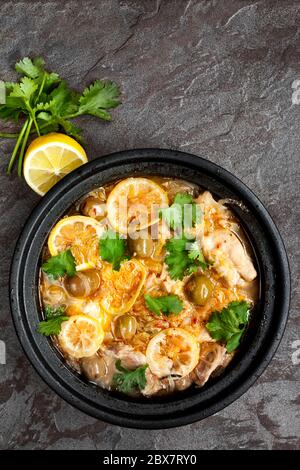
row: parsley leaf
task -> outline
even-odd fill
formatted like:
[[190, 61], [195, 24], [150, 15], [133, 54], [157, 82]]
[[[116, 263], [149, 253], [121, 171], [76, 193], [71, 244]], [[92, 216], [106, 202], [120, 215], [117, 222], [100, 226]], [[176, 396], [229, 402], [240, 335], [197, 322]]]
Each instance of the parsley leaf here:
[[130, 370], [125, 368], [121, 365], [121, 360], [117, 360], [115, 365], [119, 373], [115, 373], [113, 377], [113, 387], [117, 390], [123, 393], [128, 394], [138, 390], [143, 390], [145, 387], [147, 382], [145, 372], [148, 366], [147, 364], [139, 367], [134, 370]]
[[162, 313], [166, 315], [173, 314], [178, 315], [183, 308], [183, 303], [181, 299], [177, 295], [173, 294], [158, 297], [154, 297], [148, 294], [144, 296], [147, 308], [156, 314], [160, 316]]
[[64, 315], [65, 310], [65, 306], [60, 306], [56, 308], [49, 305], [45, 305], [44, 310], [46, 320], [40, 322], [37, 331], [41, 334], [47, 336], [54, 335], [58, 335], [61, 330], [61, 326], [63, 322], [68, 320], [68, 316]]
[[100, 80], [96, 80], [90, 87], [85, 88], [82, 95], [79, 99], [80, 106], [79, 107], [78, 114], [88, 114], [102, 118], [102, 119], [110, 121], [112, 119], [110, 114], [105, 110], [116, 107], [120, 104], [120, 100], [118, 98], [120, 94], [118, 86], [113, 82], [105, 82]]
[[161, 218], [167, 223], [170, 228], [174, 230], [182, 227], [183, 226], [186, 228], [190, 227], [194, 225], [200, 221], [202, 215], [200, 206], [195, 203], [192, 196], [187, 193], [177, 193], [174, 198], [172, 205], [166, 208], [162, 208], [159, 213]]
[[199, 247], [198, 243], [196, 241], [190, 244], [188, 256], [191, 260], [198, 261], [200, 267], [204, 270], [207, 268], [207, 263], [206, 263], [202, 252]]
[[42, 270], [51, 278], [56, 279], [66, 274], [69, 276], [74, 276], [76, 272], [76, 268], [75, 259], [72, 254], [70, 249], [69, 249], [59, 253], [59, 254], [48, 259], [42, 266]]
[[[47, 133], [51, 127], [51, 130], [56, 130], [61, 126], [67, 134], [72, 136], [81, 141], [80, 135], [82, 131], [79, 127], [74, 126], [69, 119], [69, 116], [78, 111], [79, 101], [79, 95], [71, 91], [68, 87], [65, 81], [61, 81], [59, 85], [48, 95], [48, 101], [45, 103], [39, 103], [36, 108], [38, 109], [37, 116], [38, 122], [41, 121], [46, 125]], [[43, 111], [39, 111], [40, 108]]]
[[23, 77], [20, 81], [20, 83], [14, 84], [12, 90], [10, 94], [10, 97], [21, 98], [26, 102], [24, 103], [30, 103], [35, 93], [38, 88], [38, 85], [31, 79], [27, 77]]
[[121, 262], [129, 257], [125, 254], [127, 249], [126, 245], [126, 241], [122, 238], [120, 238], [120, 235], [111, 230], [107, 230], [101, 238], [99, 243], [100, 253], [101, 258], [105, 261], [110, 262], [113, 266], [113, 270], [119, 271]]
[[63, 315], [65, 311], [65, 305], [62, 305], [57, 307], [53, 307], [50, 305], [45, 305], [44, 308], [44, 312], [47, 319], [48, 319]]
[[165, 261], [168, 267], [169, 274], [172, 279], [181, 279], [185, 276], [197, 271], [199, 268], [206, 269], [207, 265], [205, 262], [203, 255], [195, 240], [192, 241], [183, 236], [182, 238], [171, 238], [166, 244], [167, 255]]
[[245, 301], [232, 301], [227, 307], [223, 308], [220, 312], [216, 311], [211, 314], [209, 320], [206, 325], [206, 327], [212, 337], [213, 338], [218, 341], [224, 341], [227, 346], [227, 350], [229, 353], [236, 349], [239, 346], [241, 337], [249, 320], [249, 313], [250, 305]]
[[43, 89], [47, 89], [56, 83], [60, 81], [59, 75], [56, 73], [51, 73], [47, 72], [44, 68], [45, 63], [43, 59], [39, 57], [32, 59], [26, 57], [15, 64], [15, 68], [17, 72], [26, 76], [34, 80], [37, 84], [41, 84], [44, 80], [45, 81]]

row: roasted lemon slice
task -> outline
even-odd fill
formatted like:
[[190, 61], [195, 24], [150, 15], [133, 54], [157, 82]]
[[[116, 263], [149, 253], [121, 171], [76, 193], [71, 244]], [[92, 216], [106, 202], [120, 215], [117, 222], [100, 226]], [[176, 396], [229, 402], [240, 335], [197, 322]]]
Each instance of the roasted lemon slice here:
[[101, 322], [87, 315], [73, 315], [66, 321], [62, 323], [61, 331], [58, 337], [59, 342], [63, 350], [71, 356], [75, 358], [89, 357], [95, 354], [101, 345], [104, 337], [104, 333], [101, 324]]
[[108, 263], [104, 263], [101, 271], [102, 283], [99, 298], [100, 304], [106, 312], [113, 315], [118, 314], [122, 314], [130, 310], [137, 298], [141, 290], [146, 278], [146, 268], [138, 261], [134, 259], [122, 263], [119, 271], [114, 271], [111, 264]]
[[199, 345], [194, 335], [181, 328], [168, 328], [155, 335], [150, 341], [147, 347], [146, 356], [149, 367], [153, 374], [154, 374], [160, 378], [165, 377], [170, 375], [174, 376], [183, 377], [189, 374], [196, 366], [199, 360]]
[[51, 232], [48, 241], [48, 247], [51, 255], [54, 256], [63, 250], [70, 249], [76, 261], [76, 269], [79, 271], [94, 268], [99, 261], [99, 239], [104, 231], [103, 227], [98, 221], [93, 218], [77, 215], [61, 219], [54, 227]]
[[50, 134], [36, 138], [29, 146], [26, 153], [24, 161], [24, 177], [28, 185], [36, 192], [40, 195], [44, 195], [49, 189], [67, 174], [88, 161], [85, 151], [77, 141], [67, 135], [58, 133], [50, 133]]
[[129, 178], [118, 183], [108, 196], [107, 203], [107, 212], [109, 221], [114, 230], [123, 234], [146, 228], [158, 221], [158, 207], [164, 207], [168, 206], [168, 197], [166, 192], [158, 184], [151, 180], [146, 178]]

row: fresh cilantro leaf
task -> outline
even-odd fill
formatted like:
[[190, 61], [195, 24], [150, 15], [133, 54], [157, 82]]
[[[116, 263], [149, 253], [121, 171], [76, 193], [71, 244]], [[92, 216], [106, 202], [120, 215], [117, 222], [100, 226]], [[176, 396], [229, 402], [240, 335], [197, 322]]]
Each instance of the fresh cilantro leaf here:
[[[27, 109], [23, 99], [19, 97], [11, 97], [8, 93], [7, 95], [4, 104], [0, 104], [0, 118], [6, 121], [11, 120], [18, 121], [19, 117], [21, 113], [27, 113]], [[10, 93], [11, 91], [7, 92]]]
[[113, 377], [113, 387], [117, 390], [121, 392], [126, 394], [130, 394], [133, 392], [143, 390], [145, 387], [147, 382], [145, 372], [148, 366], [147, 364], [139, 367], [134, 370], [130, 370], [125, 368], [121, 365], [121, 360], [117, 360], [115, 365], [119, 373], [115, 373]]
[[175, 229], [181, 227], [182, 225], [182, 213], [183, 211], [181, 206], [173, 203], [171, 206], [164, 208], [160, 209], [159, 214], [163, 221], [164, 220], [171, 229]]
[[70, 249], [69, 249], [59, 253], [59, 254], [48, 259], [42, 266], [42, 270], [51, 278], [56, 279], [66, 274], [69, 276], [74, 276], [76, 272], [76, 268], [75, 259], [72, 254]]
[[88, 114], [99, 117], [105, 120], [111, 120], [111, 115], [105, 110], [113, 108], [119, 105], [120, 103], [119, 97], [120, 93], [118, 86], [113, 82], [105, 82], [100, 80], [96, 80], [93, 84], [86, 88], [84, 90], [81, 97], [79, 99], [80, 104], [78, 114]]
[[42, 321], [39, 323], [37, 331], [41, 334], [45, 336], [55, 335], [59, 335], [59, 334], [61, 330], [61, 326], [64, 321], [68, 320], [69, 316], [57, 316], [59, 317], [54, 317], [46, 321]]
[[212, 337], [216, 340], [225, 342], [227, 346], [227, 350], [229, 353], [236, 349], [239, 346], [241, 337], [243, 334], [249, 319], [249, 313], [250, 305], [245, 301], [232, 301], [227, 307], [223, 308], [220, 312], [216, 311], [211, 314], [209, 320], [206, 325], [206, 327]]
[[121, 262], [129, 257], [125, 254], [127, 249], [126, 245], [126, 241], [122, 238], [120, 238], [120, 235], [116, 233], [111, 230], [107, 230], [100, 240], [99, 244], [100, 250], [100, 255], [103, 260], [110, 262], [113, 266], [113, 270], [119, 271]]
[[192, 226], [199, 222], [201, 218], [201, 211], [200, 206], [195, 203], [192, 196], [187, 193], [177, 193], [174, 198], [172, 205], [167, 208], [162, 208], [160, 211], [160, 216], [168, 225], [171, 229], [175, 230], [182, 227], [187, 228]]
[[173, 294], [158, 297], [154, 297], [148, 294], [144, 296], [147, 308], [156, 314], [160, 316], [162, 313], [166, 315], [173, 314], [178, 315], [183, 308], [183, 303], [181, 299], [177, 295]]
[[38, 88], [38, 85], [31, 79], [27, 77], [23, 77], [20, 81], [20, 83], [15, 84], [13, 87], [12, 91], [9, 96], [11, 97], [24, 99], [25, 102], [30, 103], [35, 93]]
[[[204, 270], [207, 266], [204, 259], [203, 255], [199, 248], [196, 249], [195, 240], [193, 241], [188, 240], [184, 235], [182, 238], [173, 238], [169, 240], [166, 244], [167, 255], [165, 259], [166, 265], [167, 263], [169, 273], [172, 279], [182, 279], [186, 275], [191, 274], [195, 272], [200, 268]], [[190, 247], [192, 248], [190, 252]]]
[[41, 58], [36, 58], [32, 60], [30, 58], [26, 57], [16, 63], [15, 68], [17, 72], [28, 77], [33, 79], [37, 79], [39, 78], [41, 79], [44, 73], [44, 67], [45, 63], [43, 59]]
[[48, 319], [63, 315], [65, 313], [65, 309], [66, 309], [65, 305], [61, 305], [57, 307], [53, 307], [50, 305], [45, 305], [44, 308], [44, 312], [47, 319]]
[[69, 89], [65, 81], [61, 81], [61, 82], [49, 95], [49, 100], [46, 109], [49, 112], [55, 117], [63, 117], [77, 112], [79, 104], [79, 95]]
[[191, 243], [189, 247], [189, 251], [188, 255], [191, 260], [198, 261], [200, 267], [204, 270], [207, 268], [207, 264], [205, 260], [202, 252], [199, 247], [199, 245], [196, 241], [192, 243]]
[[79, 101], [78, 94], [70, 91], [65, 81], [63, 81], [47, 96], [49, 101], [38, 103], [36, 107], [37, 111], [37, 118], [38, 122], [43, 121], [47, 126], [47, 132], [49, 131], [50, 127], [56, 131], [60, 126], [65, 132], [65, 133], [74, 137], [78, 140], [80, 140], [81, 129], [73, 124], [68, 118], [69, 115], [78, 112], [78, 105]]
[[47, 336], [54, 335], [58, 335], [61, 330], [61, 326], [63, 322], [68, 320], [68, 316], [64, 315], [65, 311], [65, 306], [63, 305], [55, 308], [49, 305], [45, 305], [44, 310], [46, 320], [40, 322], [37, 331], [41, 334]]
[[44, 88], [45, 90], [49, 88], [60, 81], [59, 75], [56, 73], [51, 73], [47, 72], [44, 68], [45, 63], [43, 59], [39, 57], [32, 59], [26, 57], [15, 64], [15, 68], [17, 72], [26, 76], [34, 80], [39, 86], [44, 81]]

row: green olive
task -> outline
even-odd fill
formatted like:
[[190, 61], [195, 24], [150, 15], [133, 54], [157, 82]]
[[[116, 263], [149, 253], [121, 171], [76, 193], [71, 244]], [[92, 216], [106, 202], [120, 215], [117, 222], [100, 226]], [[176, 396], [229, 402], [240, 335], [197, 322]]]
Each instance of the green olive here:
[[114, 321], [113, 326], [113, 333], [116, 338], [126, 340], [130, 340], [135, 335], [137, 327], [137, 323], [135, 317], [131, 315], [125, 314], [120, 316]]
[[81, 358], [80, 362], [81, 370], [90, 381], [96, 382], [104, 378], [107, 372], [107, 367], [104, 359], [96, 354], [94, 356]]
[[131, 252], [132, 253], [136, 253], [137, 256], [143, 258], [150, 258], [153, 253], [155, 247], [154, 246], [154, 241], [149, 237], [151, 236], [146, 234], [147, 238], [140, 238], [140, 237], [136, 239], [129, 238], [128, 241], [128, 245]]
[[207, 276], [203, 275], [194, 275], [187, 284], [186, 289], [187, 293], [191, 299], [195, 304], [200, 306], [204, 306], [211, 296], [213, 292], [214, 286], [211, 280]]
[[97, 270], [88, 270], [84, 272], [79, 272], [74, 276], [65, 278], [64, 285], [67, 291], [71, 296], [79, 298], [91, 296], [93, 294], [99, 289], [101, 281], [100, 275]]

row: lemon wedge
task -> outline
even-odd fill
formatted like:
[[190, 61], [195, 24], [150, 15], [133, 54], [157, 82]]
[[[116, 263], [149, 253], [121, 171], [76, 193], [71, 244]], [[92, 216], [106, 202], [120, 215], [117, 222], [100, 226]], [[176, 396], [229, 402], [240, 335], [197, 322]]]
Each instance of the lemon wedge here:
[[59, 343], [63, 350], [71, 356], [76, 358], [89, 357], [94, 355], [101, 345], [104, 337], [104, 332], [100, 321], [87, 315], [80, 314], [71, 316], [68, 320], [62, 323], [61, 331], [58, 337]]
[[160, 332], [153, 337], [148, 344], [146, 352], [147, 361], [150, 369], [154, 374], [161, 378], [171, 375], [181, 377], [187, 376], [196, 366], [199, 360], [199, 345], [194, 335], [181, 328], [168, 328]]
[[70, 249], [76, 261], [76, 270], [81, 271], [95, 268], [99, 261], [99, 239], [104, 231], [103, 226], [96, 219], [86, 216], [76, 215], [61, 219], [52, 229], [48, 239], [48, 246], [51, 256], [55, 256], [63, 250]]
[[28, 185], [37, 193], [42, 196], [61, 179], [66, 175], [88, 161], [85, 151], [77, 141], [66, 135], [58, 133], [51, 133], [37, 138], [28, 146], [24, 161], [24, 177]]
[[120, 233], [125, 234], [138, 230], [142, 230], [155, 223], [159, 220], [158, 212], [158, 208], [168, 207], [168, 195], [160, 185], [150, 179], [139, 177], [136, 178], [132, 177], [122, 181], [115, 186], [109, 195], [107, 201], [107, 212], [109, 221], [114, 230]]

